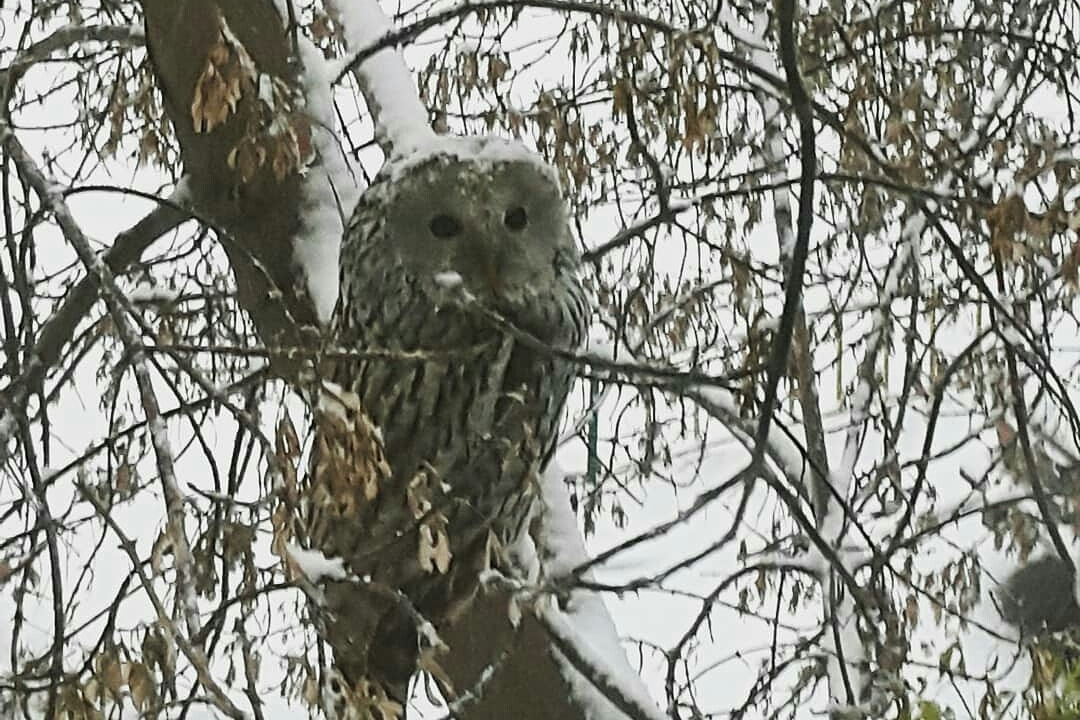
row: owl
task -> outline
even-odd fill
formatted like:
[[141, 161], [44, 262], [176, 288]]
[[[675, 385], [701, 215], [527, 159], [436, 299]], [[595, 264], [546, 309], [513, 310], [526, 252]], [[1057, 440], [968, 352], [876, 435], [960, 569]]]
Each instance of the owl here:
[[351, 571], [368, 582], [367, 592], [355, 583], [330, 583], [326, 593], [326, 636], [349, 692], [367, 693], [365, 701], [388, 717], [402, 702], [421, 650], [416, 637], [423, 618], [439, 628], [469, 604], [485, 568], [505, 566], [505, 552], [526, 529], [534, 503], [537, 477], [554, 451], [561, 414], [574, 374], [568, 354], [583, 342], [589, 310], [579, 277], [580, 259], [570, 231], [567, 210], [554, 172], [519, 145], [498, 138], [444, 138], [437, 150], [386, 165], [358, 203], [341, 247], [339, 300], [333, 320], [337, 345], [357, 355], [337, 360], [326, 373], [367, 419], [382, 443], [381, 471], [348, 483], [341, 480], [351, 472], [348, 457], [361, 417], [340, 420], [316, 448], [325, 508], [312, 541], [326, 553], [343, 557]]

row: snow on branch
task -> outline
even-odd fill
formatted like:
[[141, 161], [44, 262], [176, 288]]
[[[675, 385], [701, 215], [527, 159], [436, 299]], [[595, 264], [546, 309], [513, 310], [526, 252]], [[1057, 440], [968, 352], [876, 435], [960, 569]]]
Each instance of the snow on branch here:
[[306, 278], [308, 292], [320, 322], [328, 325], [338, 294], [338, 272], [340, 241], [358, 195], [358, 187], [339, 141], [333, 131], [336, 123], [332, 95], [330, 68], [322, 54], [307, 37], [299, 36], [297, 40], [297, 47], [304, 70], [302, 78], [308, 114], [311, 118], [311, 142], [318, 160], [303, 177], [301, 185], [301, 229], [293, 246], [293, 256]]
[[[417, 94], [415, 82], [400, 52], [393, 48], [383, 48], [369, 57], [355, 69], [355, 75], [367, 102], [375, 124], [376, 139], [387, 155], [406, 155], [436, 139], [427, 119], [427, 113]], [[361, 50], [376, 43], [394, 28], [376, 0], [348, 0], [341, 2], [328, 1], [327, 5], [342, 29], [346, 46], [353, 51]]]
[[325, 579], [332, 580], [346, 580], [349, 576], [342, 557], [327, 558], [323, 552], [317, 549], [306, 549], [292, 542], [287, 542], [285, 546], [287, 557], [299, 572], [312, 584], [318, 584]]
[[[636, 720], [659, 720], [665, 717], [657, 708], [637, 673], [627, 659], [610, 616], [600, 596], [580, 589], [572, 592], [566, 608], [560, 612], [547, 597], [536, 604], [535, 614], [557, 649], [555, 657], [564, 678], [572, 690], [575, 701], [583, 705], [588, 718], [619, 718], [624, 716]], [[542, 495], [545, 504], [538, 543], [545, 575], [549, 577], [564, 576], [590, 560], [581, 537], [560, 468], [553, 464], [548, 466], [541, 479]]]
[[[312, 143], [319, 161], [309, 170], [302, 184], [301, 230], [293, 247], [294, 258], [305, 276], [308, 292], [320, 322], [328, 324], [338, 293], [338, 268], [340, 240], [357, 198], [357, 185], [338, 142], [331, 129], [336, 125], [331, 88], [337, 73], [307, 38], [298, 37], [297, 46], [304, 69], [302, 79], [308, 112], [312, 120]], [[427, 115], [415, 89], [415, 82], [400, 53], [395, 48], [386, 48], [374, 54], [358, 67], [355, 74], [375, 124], [376, 138], [388, 157], [408, 155], [420, 148], [434, 144], [437, 138], [427, 122]], [[376, 0], [355, 0], [347, 2], [326, 2], [342, 30], [347, 47], [365, 47], [391, 29], [391, 24]]]

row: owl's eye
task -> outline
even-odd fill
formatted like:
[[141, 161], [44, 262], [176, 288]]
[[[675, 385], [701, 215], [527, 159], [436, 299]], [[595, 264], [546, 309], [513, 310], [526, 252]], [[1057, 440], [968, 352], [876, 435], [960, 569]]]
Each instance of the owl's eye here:
[[452, 216], [445, 214], [438, 214], [429, 222], [429, 228], [431, 232], [436, 238], [447, 239], [457, 236], [462, 232], [462, 226], [460, 222]]
[[527, 224], [527, 215], [525, 209], [521, 206], [514, 206], [506, 211], [503, 218], [504, 224], [507, 228], [513, 231], [519, 231], [524, 229]]

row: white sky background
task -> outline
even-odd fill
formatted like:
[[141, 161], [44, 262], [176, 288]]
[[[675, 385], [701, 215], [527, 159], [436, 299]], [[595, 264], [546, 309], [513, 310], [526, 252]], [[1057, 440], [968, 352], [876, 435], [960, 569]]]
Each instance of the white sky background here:
[[[695, 687], [701, 707], [729, 708], [739, 704], [769, 654], [771, 626], [733, 610], [714, 614], [715, 643], [698, 649], [696, 667], [705, 673]], [[644, 504], [623, 503], [628, 513], [626, 526], [618, 529], [603, 512], [589, 545], [595, 552], [672, 517], [711, 483], [726, 480], [745, 458], [735, 444], [723, 443], [712, 450], [701, 474], [702, 482], [676, 492], [666, 482], [656, 481], [640, 491]], [[687, 626], [698, 605], [667, 592], [645, 591], [604, 597], [623, 635], [644, 640], [669, 647]], [[700, 548], [729, 525], [732, 510], [723, 499], [681, 528], [620, 558], [597, 573], [598, 579], [615, 583], [660, 569], [689, 548]], [[83, 365], [85, 375], [61, 399], [51, 414], [68, 449], [55, 445], [51, 465], [60, 466], [68, 455], [102, 437], [94, 370], [98, 358], [93, 354]], [[75, 215], [89, 237], [108, 246], [117, 233], [136, 221], [150, 208], [147, 202], [117, 195], [79, 195], [69, 200]], [[140, 540], [139, 554], [146, 555], [162, 521], [162, 504], [146, 492], [118, 509], [117, 520]], [[959, 468], [979, 477], [990, 456], [973, 444], [933, 465], [935, 487], [942, 497], [965, 491]], [[110, 598], [120, 578], [109, 576], [106, 567], [127, 568], [128, 562], [109, 535], [99, 551], [94, 580], [86, 594], [80, 618], [97, 612]], [[666, 586], [670, 590], [706, 593], [735, 567], [736, 559], [726, 551], [673, 578]], [[921, 560], [930, 568], [957, 553], [947, 543], [965, 546], [978, 542], [984, 563], [991, 550], [976, 519], [948, 533], [941, 542], [930, 544]], [[830, 431], [830, 459], [840, 457], [846, 415], [836, 401], [834, 377], [826, 370], [819, 378], [826, 424]], [[56, 231], [46, 225], [36, 231], [42, 271], [72, 263], [73, 254]], [[17, 117], [19, 126], [54, 123], [77, 111], [77, 104], [61, 94], [37, 112], [31, 107]], [[153, 190], [167, 182], [152, 170], [133, 168], [122, 177], [91, 177], [91, 181]], [[48, 643], [51, 613], [48, 602], [28, 604], [26, 643], [34, 642], [34, 628], [38, 628], [37, 642]], [[965, 412], [954, 412], [940, 421], [935, 447], [942, 447], [971, 432]], [[782, 617], [781, 643], [811, 631], [820, 621], [815, 611], [793, 616], [784, 611]], [[772, 263], [776, 258], [776, 236], [768, 220], [753, 231], [754, 259]], [[595, 212], [586, 225], [586, 233], [594, 245], [612, 236], [618, 229], [613, 213]], [[746, 516], [748, 524], [758, 523], [767, 536], [773, 510], [772, 499], [759, 491]], [[663, 699], [663, 661], [646, 651], [643, 657], [646, 681], [656, 698]], [[19, 131], [19, 136], [36, 158], [56, 141], [55, 132]], [[209, 431], [221, 441], [222, 464], [227, 466], [234, 425], [222, 414]], [[177, 464], [182, 484], [188, 478], [201, 485], [206, 473], [205, 463], [195, 454]], [[522, 34], [559, 31], [561, 20], [536, 13], [520, 26]], [[571, 442], [558, 460], [570, 472], [583, 472], [585, 457], [579, 443]], [[963, 636], [972, 653], [967, 658], [969, 670], [975, 671], [979, 655], [991, 649], [976, 630]], [[72, 491], [69, 483], [57, 482], [48, 495], [55, 512], [68, 506]], [[268, 717], [290, 716], [270, 684], [264, 698]], [[922, 439], [914, 423], [901, 442], [906, 457], [918, 456]], [[11, 585], [0, 590], [0, 619], [12, 616]], [[124, 608], [123, 617], [133, 618], [147, 611], [140, 593]], [[69, 587], [82, 569], [76, 560], [81, 554], [72, 547], [65, 585]], [[190, 435], [182, 423], [171, 423], [174, 447], [181, 447]], [[44, 64], [23, 82], [49, 84], [50, 67]], [[413, 67], [420, 66], [426, 50], [423, 44], [408, 54]], [[972, 327], [959, 327], [953, 336], [958, 347], [964, 345]], [[551, 76], [564, 73], [557, 55], [552, 55]], [[0, 648], [6, 648], [8, 627], [0, 621]], [[895, 376], [903, 366], [899, 353], [889, 367]], [[863, 458], [874, 455], [873, 437], [867, 439]], [[6, 653], [0, 653], [0, 676], [8, 670]], [[988, 449], [995, 446], [992, 430], [983, 433]], [[807, 717], [823, 711], [821, 703], [805, 709]], [[290, 714], [296, 717], [309, 717], [302, 706]], [[631, 662], [638, 662], [635, 646], [629, 645]], [[1027, 677], [1023, 662], [1016, 671], [1021, 680]], [[542, 79], [546, 66], [539, 64], [534, 73]], [[942, 687], [942, 701], [948, 703], [949, 688]], [[1012, 567], [1008, 559], [1001, 558], [1000, 568]], [[264, 679], [272, 683], [272, 673], [264, 671]], [[0, 495], [10, 492], [10, 487], [0, 487]], [[8, 24], [6, 8], [0, 18]], [[855, 359], [844, 366], [852, 370]], [[9, 530], [0, 526], [0, 537]]]

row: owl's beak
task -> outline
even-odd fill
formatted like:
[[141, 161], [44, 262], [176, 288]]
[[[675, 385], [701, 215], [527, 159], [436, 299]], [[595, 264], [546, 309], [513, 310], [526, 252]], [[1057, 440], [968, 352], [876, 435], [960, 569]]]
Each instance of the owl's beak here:
[[501, 293], [503, 284], [502, 275], [500, 271], [500, 264], [497, 257], [493, 256], [488, 256], [484, 262], [484, 278], [493, 294], [497, 295]]
[[474, 290], [479, 293], [489, 292], [493, 295], [498, 295], [504, 290], [504, 281], [501, 269], [504, 264], [497, 233], [492, 232], [487, 225], [481, 225], [479, 232], [469, 233], [463, 245], [460, 261], [471, 266], [470, 274], [479, 286]]
[[503, 264], [502, 257], [503, 251], [500, 247], [498, 242], [492, 239], [499, 236], [492, 233], [483, 243], [483, 247], [480, 254], [481, 270], [481, 276], [493, 295], [498, 295], [502, 292], [504, 282], [501, 270]]

